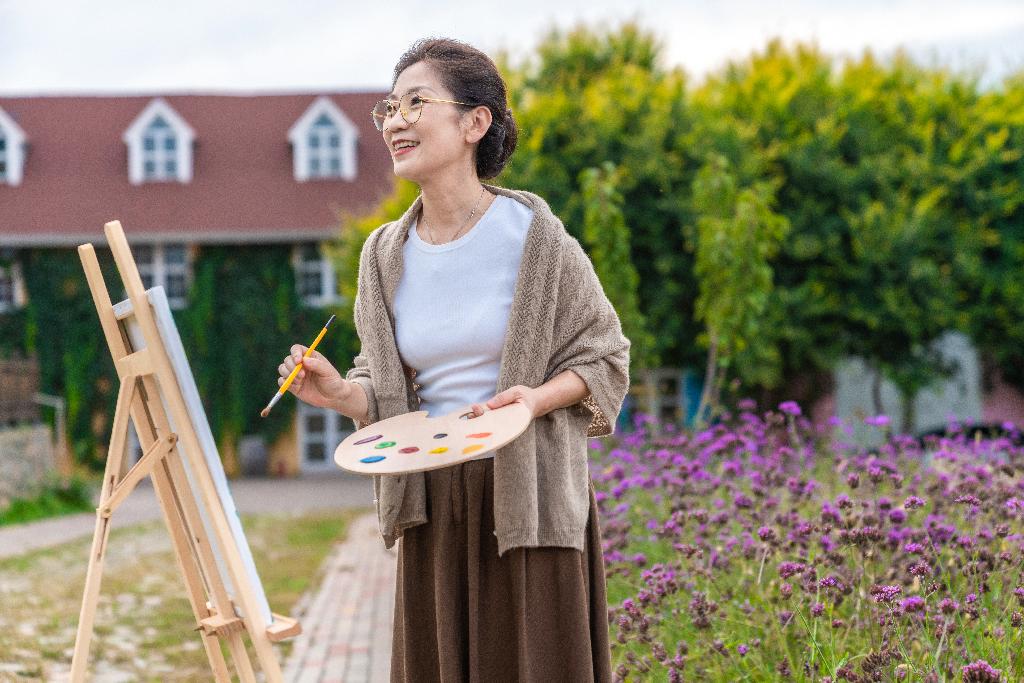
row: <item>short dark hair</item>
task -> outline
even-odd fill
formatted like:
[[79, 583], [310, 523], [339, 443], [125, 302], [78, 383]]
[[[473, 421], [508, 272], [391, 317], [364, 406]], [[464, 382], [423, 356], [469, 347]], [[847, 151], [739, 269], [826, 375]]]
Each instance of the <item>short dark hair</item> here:
[[505, 83], [492, 59], [481, 51], [464, 42], [446, 38], [426, 38], [416, 42], [403, 54], [394, 68], [392, 88], [402, 72], [411, 65], [423, 61], [436, 69], [443, 84], [451, 92], [453, 99], [479, 106], [488, 106], [492, 115], [491, 126], [479, 143], [476, 152], [476, 172], [480, 179], [493, 178], [501, 172], [516, 147], [518, 132], [512, 112], [507, 106], [507, 92]]

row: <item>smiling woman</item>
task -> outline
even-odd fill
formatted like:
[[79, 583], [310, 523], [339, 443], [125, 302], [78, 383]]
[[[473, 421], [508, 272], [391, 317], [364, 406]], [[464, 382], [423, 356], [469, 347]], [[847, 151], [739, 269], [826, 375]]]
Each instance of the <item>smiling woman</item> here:
[[[304, 347], [296, 345], [278, 369], [284, 378], [301, 359], [305, 366], [289, 389], [305, 402], [333, 408], [365, 425], [420, 409], [437, 418], [471, 404], [476, 415], [516, 402], [528, 409], [529, 426], [518, 438], [469, 462], [423, 473], [375, 476], [379, 525], [388, 548], [400, 538], [391, 681], [611, 681], [605, 585], [597, 512], [588, 472], [587, 437], [609, 435], [627, 389], [629, 343], [585, 253], [540, 196], [481, 183], [499, 174], [516, 147], [517, 131], [504, 83], [493, 61], [474, 47], [449, 39], [430, 39], [416, 43], [397, 61], [391, 94], [372, 109], [373, 120], [391, 154], [395, 174], [420, 186], [421, 194], [399, 220], [380, 227], [366, 240], [361, 254], [354, 320], [363, 350], [345, 378], [319, 353], [303, 360]], [[387, 451], [388, 458], [421, 456]]]

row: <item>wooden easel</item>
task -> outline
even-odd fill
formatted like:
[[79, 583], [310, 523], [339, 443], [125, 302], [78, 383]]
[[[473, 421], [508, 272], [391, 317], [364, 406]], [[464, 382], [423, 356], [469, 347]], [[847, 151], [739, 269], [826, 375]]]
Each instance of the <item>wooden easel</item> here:
[[[240, 682], [256, 682], [256, 676], [242, 635], [247, 633], [259, 666], [268, 682], [282, 681], [281, 667], [271, 643], [295, 636], [302, 630], [297, 621], [275, 614], [269, 625], [259, 606], [257, 588], [250, 579], [213, 481], [149, 301], [119, 221], [105, 224], [105, 233], [146, 346], [134, 351], [125, 329], [115, 313], [92, 244], [79, 246], [79, 253], [120, 384], [72, 662], [71, 681], [84, 682], [111, 518], [120, 504], [146, 475], [151, 478], [185, 583], [189, 599], [215, 680], [224, 683], [232, 680], [220, 643], [226, 644]], [[144, 455], [124, 476], [120, 476], [131, 416]], [[224, 565], [218, 565], [218, 550]]]

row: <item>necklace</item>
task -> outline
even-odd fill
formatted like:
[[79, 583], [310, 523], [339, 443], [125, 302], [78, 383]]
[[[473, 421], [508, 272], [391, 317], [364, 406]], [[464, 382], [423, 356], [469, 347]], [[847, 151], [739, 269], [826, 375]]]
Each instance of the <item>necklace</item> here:
[[[464, 229], [469, 225], [476, 213], [480, 202], [483, 197], [486, 188], [481, 187], [481, 192], [476, 201], [469, 215], [455, 235], [449, 242], [455, 241], [461, 234]], [[421, 219], [430, 239], [432, 245], [439, 245], [430, 228], [425, 219], [425, 213], [421, 210]]]

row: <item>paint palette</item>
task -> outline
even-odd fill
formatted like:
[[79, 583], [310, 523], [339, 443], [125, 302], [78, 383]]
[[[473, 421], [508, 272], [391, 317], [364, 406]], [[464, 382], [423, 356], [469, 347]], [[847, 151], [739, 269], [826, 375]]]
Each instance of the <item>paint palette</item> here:
[[342, 469], [361, 474], [400, 474], [437, 469], [480, 458], [512, 441], [526, 429], [532, 419], [528, 408], [517, 402], [494, 410], [487, 410], [479, 417], [471, 417], [471, 407], [436, 418], [430, 418], [426, 411], [412, 412], [377, 422], [350, 435], [336, 448], [335, 461]]

